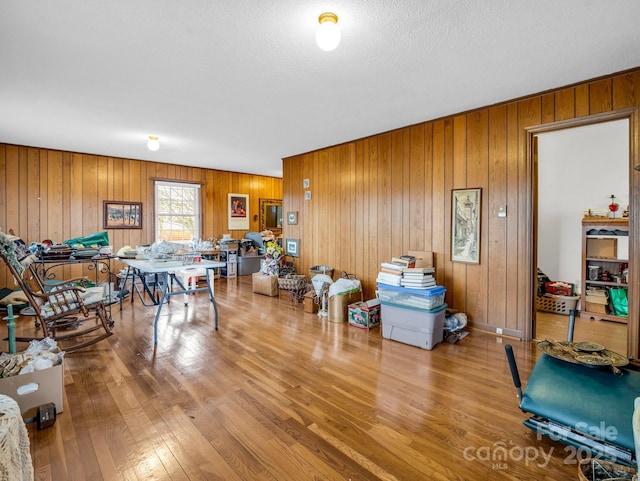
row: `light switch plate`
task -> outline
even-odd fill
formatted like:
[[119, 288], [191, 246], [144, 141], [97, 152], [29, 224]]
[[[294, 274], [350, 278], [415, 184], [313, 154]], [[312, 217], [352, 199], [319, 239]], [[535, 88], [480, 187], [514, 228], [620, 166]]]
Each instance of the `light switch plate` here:
[[507, 215], [507, 207], [505, 206], [499, 206], [498, 211], [498, 217], [506, 217]]

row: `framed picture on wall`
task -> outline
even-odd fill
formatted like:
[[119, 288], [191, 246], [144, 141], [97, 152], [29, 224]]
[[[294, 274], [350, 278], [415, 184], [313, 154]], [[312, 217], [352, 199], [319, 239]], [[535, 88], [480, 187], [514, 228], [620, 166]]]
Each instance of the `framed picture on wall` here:
[[297, 239], [285, 239], [285, 254], [290, 256], [297, 257], [299, 256], [299, 240]]
[[473, 188], [471, 189], [456, 189], [452, 190], [452, 214], [451, 227], [452, 231], [451, 236], [452, 243], [451, 248], [452, 261], [476, 264], [480, 264], [480, 240], [481, 218], [481, 188]]
[[142, 229], [142, 202], [114, 201], [103, 201], [103, 229]]
[[228, 193], [228, 230], [249, 230], [249, 194], [244, 194]]

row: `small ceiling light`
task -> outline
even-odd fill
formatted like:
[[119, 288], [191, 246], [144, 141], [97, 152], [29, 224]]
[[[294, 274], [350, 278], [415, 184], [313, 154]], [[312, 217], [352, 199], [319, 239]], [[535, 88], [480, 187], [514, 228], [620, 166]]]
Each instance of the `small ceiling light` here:
[[157, 136], [149, 136], [148, 138], [147, 145], [148, 149], [152, 151], [155, 151], [159, 150], [160, 146], [159, 140]]
[[337, 25], [338, 19], [337, 14], [326, 12], [320, 15], [318, 20], [320, 24], [316, 32], [316, 40], [318, 47], [325, 51], [333, 51], [340, 44], [341, 34], [339, 28]]

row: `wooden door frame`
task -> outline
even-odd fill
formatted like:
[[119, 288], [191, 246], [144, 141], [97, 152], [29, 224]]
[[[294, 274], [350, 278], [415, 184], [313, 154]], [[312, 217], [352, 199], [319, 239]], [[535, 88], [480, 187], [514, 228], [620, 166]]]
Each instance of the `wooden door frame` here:
[[531, 250], [528, 256], [531, 287], [530, 318], [526, 323], [524, 331], [524, 340], [533, 339], [533, 324], [535, 317], [535, 292], [537, 285], [537, 194], [538, 190], [537, 173], [537, 143], [536, 136], [543, 133], [616, 120], [629, 119], [629, 237], [629, 277], [631, 281], [628, 286], [629, 310], [627, 329], [628, 355], [635, 360], [639, 357], [640, 347], [640, 282], [635, 282], [634, 279], [640, 279], [640, 262], [635, 261], [640, 258], [640, 172], [633, 167], [640, 166], [640, 108], [630, 108], [573, 119], [529, 127], [525, 128], [526, 138], [526, 161], [530, 191], [528, 211], [532, 221], [530, 225]]

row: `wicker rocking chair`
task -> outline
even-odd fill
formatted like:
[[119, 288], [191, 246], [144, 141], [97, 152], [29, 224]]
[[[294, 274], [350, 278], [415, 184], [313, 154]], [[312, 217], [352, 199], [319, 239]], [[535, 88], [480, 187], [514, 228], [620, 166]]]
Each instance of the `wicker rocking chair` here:
[[[72, 352], [98, 342], [112, 335], [111, 327], [113, 323], [109, 318], [101, 294], [85, 289], [87, 278], [76, 278], [57, 283], [51, 290], [40, 277], [35, 264], [26, 262], [22, 258], [19, 263], [14, 253], [6, 250], [8, 236], [0, 232], [0, 256], [9, 269], [17, 284], [23, 291], [34, 314], [37, 327], [41, 327], [43, 336], [55, 339], [66, 352]], [[19, 337], [15, 339], [20, 342], [28, 342], [34, 338]]]

